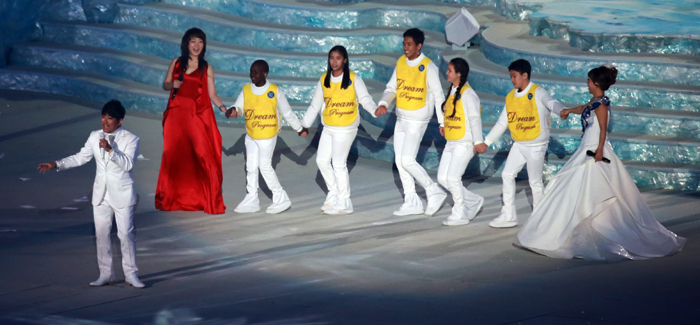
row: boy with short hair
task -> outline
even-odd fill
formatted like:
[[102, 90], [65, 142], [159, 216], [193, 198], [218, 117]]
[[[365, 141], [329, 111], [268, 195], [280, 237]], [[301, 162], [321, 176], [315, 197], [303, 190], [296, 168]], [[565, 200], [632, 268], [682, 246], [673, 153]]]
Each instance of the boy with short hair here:
[[508, 228], [517, 226], [516, 208], [514, 203], [515, 189], [515, 178], [524, 165], [527, 165], [528, 178], [533, 197], [533, 207], [537, 205], [543, 196], [543, 177], [544, 160], [549, 142], [549, 129], [552, 112], [559, 115], [564, 106], [556, 100], [551, 98], [547, 91], [530, 81], [531, 73], [531, 65], [527, 60], [519, 59], [511, 63], [508, 68], [514, 89], [506, 97], [505, 106], [498, 120], [485, 139], [484, 143], [475, 146], [475, 151], [483, 153], [489, 145], [493, 144], [508, 128], [514, 141], [507, 158], [502, 172], [503, 186], [503, 205], [500, 215], [488, 224], [495, 228]]
[[98, 263], [100, 271], [100, 277], [95, 281], [90, 283], [90, 286], [101, 286], [114, 283], [110, 233], [113, 219], [116, 219], [118, 234], [121, 243], [122, 263], [126, 282], [136, 288], [143, 288], [144, 284], [138, 279], [138, 269], [136, 264], [135, 239], [133, 220], [133, 214], [137, 201], [137, 197], [134, 189], [132, 173], [133, 164], [138, 152], [140, 140], [137, 136], [121, 127], [125, 114], [125, 109], [119, 101], [113, 100], [104, 105], [102, 112], [102, 130], [93, 131], [79, 153], [54, 162], [40, 164], [38, 168], [42, 173], [55, 168], [60, 171], [84, 165], [94, 157], [97, 166], [92, 198], [95, 228]]
[[257, 60], [250, 66], [250, 73], [251, 83], [244, 86], [234, 105], [226, 111], [226, 116], [229, 117], [236, 112], [240, 115], [244, 115], [247, 133], [245, 138], [247, 182], [245, 199], [233, 210], [238, 213], [251, 213], [260, 211], [260, 206], [258, 194], [258, 169], [273, 195], [273, 202], [265, 211], [270, 214], [275, 214], [283, 212], [291, 207], [291, 201], [279, 182], [272, 165], [272, 158], [277, 139], [277, 135], [281, 127], [280, 115], [284, 117], [291, 127], [301, 135], [305, 137], [308, 132], [293, 112], [282, 90], [276, 85], [265, 80], [270, 68], [265, 60]]
[[[402, 183], [404, 194], [404, 202], [400, 208], [392, 214], [399, 216], [419, 214], [425, 214], [431, 216], [438, 211], [447, 196], [437, 183], [431, 179], [425, 170], [416, 160], [420, 144], [429, 122], [433, 115], [433, 110], [437, 111], [438, 123], [443, 124], [443, 115], [440, 109], [444, 96], [439, 77], [439, 71], [437, 66], [421, 52], [425, 38], [423, 32], [416, 28], [411, 28], [404, 33], [403, 49], [405, 54], [398, 61], [395, 69], [378, 104], [379, 106], [375, 114], [380, 115], [386, 112], [388, 106], [396, 97], [396, 111], [397, 119], [394, 132], [394, 140], [395, 162]], [[425, 210], [420, 199], [416, 193], [414, 178], [425, 188], [428, 206]]]

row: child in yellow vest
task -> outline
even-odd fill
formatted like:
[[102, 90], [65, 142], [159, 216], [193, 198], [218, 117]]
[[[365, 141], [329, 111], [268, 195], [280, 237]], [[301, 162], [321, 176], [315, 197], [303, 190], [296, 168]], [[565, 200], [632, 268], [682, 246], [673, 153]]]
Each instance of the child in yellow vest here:
[[444, 124], [440, 126], [440, 132], [446, 138], [447, 142], [441, 158], [438, 170], [438, 182], [452, 193], [454, 203], [451, 214], [443, 224], [449, 226], [466, 225], [476, 216], [483, 204], [484, 198], [466, 189], [461, 180], [467, 166], [474, 155], [474, 144], [483, 143], [482, 127], [480, 113], [480, 99], [467, 82], [469, 67], [468, 63], [463, 58], [455, 58], [450, 61], [446, 74], [448, 81], [452, 83], [449, 94], [442, 106], [442, 110], [445, 115]]
[[327, 72], [322, 76], [316, 87], [313, 99], [302, 121], [303, 127], [310, 127], [320, 112], [323, 130], [319, 141], [316, 162], [328, 189], [326, 199], [321, 209], [324, 213], [333, 215], [340, 214], [349, 214], [353, 212], [353, 207], [350, 198], [349, 176], [346, 164], [349, 152], [357, 133], [360, 120], [358, 109], [358, 102], [367, 111], [375, 117], [376, 105], [369, 94], [362, 78], [349, 70], [348, 54], [345, 47], [339, 45], [334, 47], [329, 51]]
[[[447, 196], [437, 183], [432, 180], [416, 159], [422, 138], [435, 109], [437, 110], [438, 122], [442, 124], [442, 112], [439, 108], [442, 103], [444, 95], [440, 84], [438, 68], [431, 60], [421, 53], [424, 40], [424, 33], [418, 29], [412, 28], [404, 33], [403, 49], [405, 53], [398, 61], [395, 69], [378, 104], [377, 115], [382, 114], [387, 111], [387, 107], [396, 97], [396, 111], [397, 119], [394, 131], [394, 139], [395, 162], [402, 183], [404, 194], [404, 203], [393, 215], [402, 216], [426, 213], [424, 214], [431, 216], [438, 211]], [[420, 183], [425, 189], [428, 203], [425, 211], [421, 201], [416, 193], [414, 179]]]
[[240, 116], [244, 114], [247, 134], [245, 138], [247, 182], [246, 189], [247, 193], [244, 200], [233, 210], [238, 213], [249, 213], [261, 211], [258, 195], [258, 169], [273, 195], [272, 203], [265, 211], [270, 214], [281, 213], [291, 207], [291, 201], [279, 182], [271, 163], [278, 133], [281, 127], [280, 115], [284, 117], [291, 127], [301, 135], [305, 136], [301, 123], [294, 114], [282, 90], [277, 85], [267, 82], [266, 78], [270, 68], [265, 60], [257, 60], [251, 65], [250, 72], [251, 83], [244, 86], [233, 107], [226, 112], [229, 117], [235, 109]]
[[480, 153], [484, 152], [487, 146], [497, 141], [508, 128], [514, 141], [507, 158], [502, 172], [503, 186], [503, 205], [500, 215], [490, 222], [490, 226], [496, 228], [509, 228], [517, 225], [516, 209], [514, 204], [515, 188], [515, 178], [524, 165], [527, 165], [529, 184], [532, 190], [533, 200], [533, 207], [537, 206], [543, 196], [543, 183], [542, 179], [545, 155], [549, 144], [549, 127], [552, 113], [559, 114], [565, 107], [557, 101], [551, 98], [548, 92], [530, 81], [531, 71], [530, 63], [522, 58], [511, 63], [508, 68], [514, 88], [506, 97], [505, 107], [497, 122], [487, 136], [483, 144], [475, 146], [475, 150]]

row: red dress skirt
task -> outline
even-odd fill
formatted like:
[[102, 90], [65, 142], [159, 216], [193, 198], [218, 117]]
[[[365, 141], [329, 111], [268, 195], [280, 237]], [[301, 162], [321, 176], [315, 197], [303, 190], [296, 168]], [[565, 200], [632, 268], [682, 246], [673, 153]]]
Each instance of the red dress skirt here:
[[[209, 214], [223, 214], [225, 210], [222, 194], [222, 138], [216, 123], [208, 91], [207, 73], [198, 69], [190, 74], [185, 74], [182, 86], [173, 100], [172, 93], [163, 117], [163, 125], [164, 147], [156, 191], [155, 204], [157, 209], [167, 211], [181, 210], [188, 211], [203, 211]], [[176, 63], [173, 75], [173, 80], [177, 79], [182, 72]]]

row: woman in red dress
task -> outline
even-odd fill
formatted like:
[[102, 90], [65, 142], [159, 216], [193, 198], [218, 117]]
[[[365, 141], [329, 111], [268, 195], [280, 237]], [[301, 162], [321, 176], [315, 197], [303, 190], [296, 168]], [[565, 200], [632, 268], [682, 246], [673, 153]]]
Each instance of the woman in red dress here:
[[221, 214], [226, 211], [222, 196], [222, 138], [218, 129], [211, 103], [213, 102], [219, 110], [225, 112], [226, 108], [217, 93], [215, 88], [213, 68], [204, 60], [206, 49], [206, 34], [198, 28], [191, 28], [184, 34], [181, 44], [181, 56], [172, 60], [163, 84], [163, 89], [171, 92], [167, 108], [163, 117], [163, 126], [164, 146], [155, 199], [156, 209], [167, 211], [181, 210], [188, 211], [203, 211], [209, 214]]

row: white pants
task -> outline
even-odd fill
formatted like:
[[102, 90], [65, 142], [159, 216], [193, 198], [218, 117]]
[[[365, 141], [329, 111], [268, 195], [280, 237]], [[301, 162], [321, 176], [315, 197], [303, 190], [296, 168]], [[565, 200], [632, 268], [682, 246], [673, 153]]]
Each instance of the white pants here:
[[401, 120], [397, 120], [395, 125], [394, 136], [395, 163], [397, 167], [402, 184], [405, 196], [416, 194], [414, 178], [422, 187], [427, 188], [434, 184], [425, 170], [416, 160], [417, 152], [429, 122]]
[[246, 155], [246, 161], [247, 181], [246, 190], [248, 194], [257, 193], [259, 187], [258, 180], [258, 171], [259, 171], [273, 195], [276, 193], [280, 193], [283, 189], [272, 166], [272, 159], [277, 139], [276, 135], [269, 139], [254, 139], [247, 135], [245, 136]]
[[507, 158], [502, 174], [503, 184], [503, 206], [501, 212], [501, 216], [508, 221], [517, 221], [516, 210], [514, 202], [515, 192], [515, 177], [526, 164], [529, 182], [532, 191], [533, 199], [533, 206], [537, 206], [543, 196], [543, 178], [544, 158], [549, 144], [534, 146], [526, 146], [514, 141]]
[[125, 276], [129, 277], [131, 276], [138, 277], [138, 270], [136, 262], [135, 243], [135, 238], [133, 222], [134, 205], [122, 208], [114, 208], [109, 204], [109, 200], [106, 197], [100, 204], [93, 207], [97, 252], [98, 265], [100, 270], [100, 275], [109, 277], [114, 275], [112, 259], [111, 242], [110, 234], [112, 226], [113, 220], [116, 220], [118, 235], [121, 245], [122, 261], [122, 265]]
[[440, 184], [451, 192], [454, 202], [454, 208], [463, 208], [475, 206], [479, 203], [481, 196], [469, 191], [463, 186], [462, 177], [470, 161], [474, 155], [472, 143], [453, 141], [447, 141], [447, 142], [440, 161], [437, 177]]
[[316, 161], [330, 194], [334, 194], [343, 199], [349, 199], [350, 193], [349, 176], [347, 166], [347, 159], [353, 142], [357, 133], [357, 129], [350, 131], [333, 131], [326, 128], [322, 132], [319, 142]]

